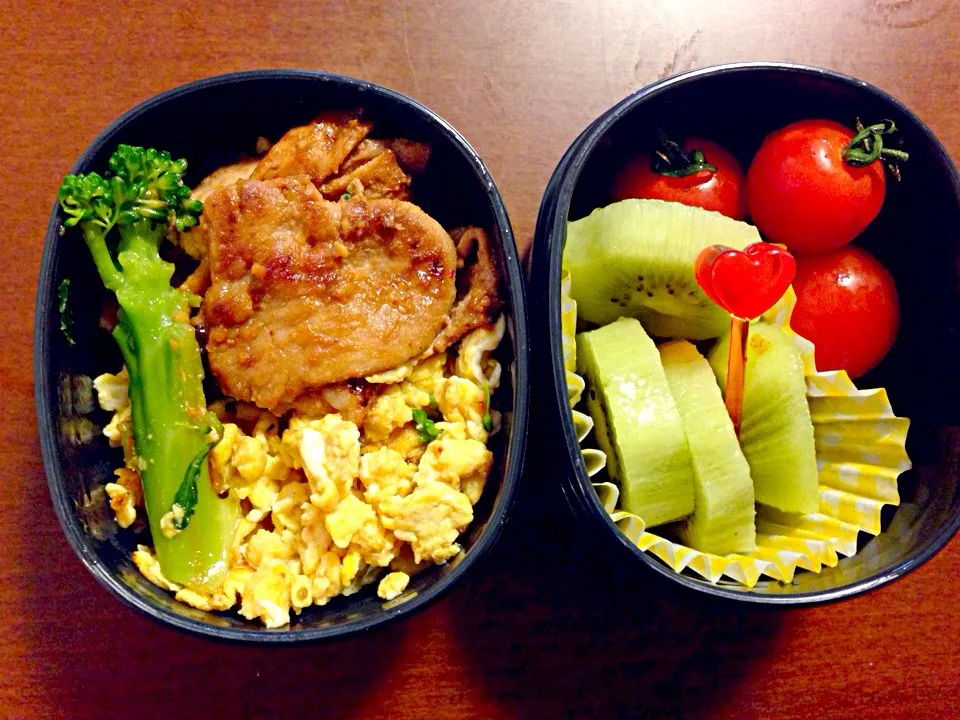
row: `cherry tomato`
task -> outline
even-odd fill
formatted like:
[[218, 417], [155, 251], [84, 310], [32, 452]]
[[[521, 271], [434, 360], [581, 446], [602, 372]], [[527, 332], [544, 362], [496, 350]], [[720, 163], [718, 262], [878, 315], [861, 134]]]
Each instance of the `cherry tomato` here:
[[876, 161], [858, 168], [845, 161], [843, 154], [856, 133], [835, 121], [807, 120], [791, 124], [767, 136], [752, 162], [747, 174], [746, 193], [751, 218], [760, 231], [772, 242], [782, 243], [795, 252], [820, 252], [841, 247], [854, 239], [876, 218], [884, 201], [886, 180], [882, 162]]
[[854, 379], [876, 366], [889, 351], [895, 340], [899, 323], [899, 306], [896, 288], [890, 273], [869, 253], [857, 247], [846, 247], [828, 253], [796, 256], [797, 270], [793, 285], [798, 299], [791, 320], [791, 326], [796, 332], [814, 343], [816, 367], [819, 371], [844, 370]]
[[746, 202], [743, 170], [734, 156], [714, 142], [698, 138], [689, 138], [683, 145], [683, 149], [687, 154], [698, 150], [702, 152], [707, 163], [717, 167], [716, 171], [702, 170], [683, 177], [664, 176], [651, 169], [651, 158], [645, 154], [634, 159], [618, 174], [614, 184], [613, 194], [617, 201], [628, 198], [657, 199], [676, 202], [718, 212], [741, 221], [746, 215]]

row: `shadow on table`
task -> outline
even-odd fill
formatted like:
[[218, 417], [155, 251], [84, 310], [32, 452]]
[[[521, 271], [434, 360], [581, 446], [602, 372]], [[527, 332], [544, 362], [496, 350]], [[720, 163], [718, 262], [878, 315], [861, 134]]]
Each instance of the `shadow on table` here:
[[0, 678], [3, 700], [23, 708], [23, 717], [116, 718], [128, 716], [178, 718], [366, 717], [365, 706], [387, 680], [409, 626], [401, 622], [367, 633], [362, 640], [344, 640], [297, 647], [253, 647], [202, 639], [171, 630], [126, 608], [100, 588], [72, 554], [47, 503], [37, 503], [36, 519], [43, 531], [23, 547], [15, 567], [29, 569], [18, 578], [26, 585], [8, 597], [24, 602], [18, 613], [24, 622], [6, 630], [2, 645], [15, 645], [17, 660], [12, 677]]
[[663, 718], [701, 717], [706, 707], [723, 708], [725, 699], [775, 644], [781, 616], [777, 611], [706, 598], [640, 567], [617, 567], [601, 546], [580, 532], [558, 493], [540, 490], [535, 468], [528, 478], [496, 553], [446, 604], [463, 655], [491, 697], [514, 717], [640, 717]]

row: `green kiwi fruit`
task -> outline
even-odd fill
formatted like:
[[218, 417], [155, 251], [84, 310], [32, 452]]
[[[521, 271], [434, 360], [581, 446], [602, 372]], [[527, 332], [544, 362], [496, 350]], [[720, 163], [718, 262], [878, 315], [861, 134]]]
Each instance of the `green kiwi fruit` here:
[[577, 335], [577, 367], [587, 382], [586, 407], [594, 421], [598, 446], [608, 454], [608, 473], [621, 487], [621, 507], [641, 518], [648, 527], [678, 520], [690, 515], [694, 507], [693, 467], [681, 418], [671, 394], [656, 347], [636, 319], [620, 318], [614, 323]]
[[[801, 354], [783, 328], [762, 322], [751, 324], [748, 342], [740, 442], [750, 467], [757, 502], [786, 512], [808, 514], [819, 509], [819, 487], [814, 432], [806, 394], [806, 385]], [[729, 348], [729, 336], [720, 340], [707, 358], [721, 387], [725, 386]]]
[[719, 243], [739, 250], [762, 239], [755, 227], [711, 211], [666, 201], [628, 199], [596, 210], [583, 219], [568, 223], [563, 265], [571, 274], [571, 294], [578, 306], [578, 317], [602, 326], [622, 316], [636, 317], [651, 335], [662, 338], [707, 339], [719, 336], [728, 329], [729, 316], [706, 296], [694, 280], [694, 262], [705, 247]]
[[679, 527], [680, 539], [688, 546], [700, 551], [719, 555], [753, 551], [756, 547], [754, 492], [749, 466], [740, 446], [715, 377], [708, 362], [690, 342], [679, 340], [660, 345], [659, 350], [666, 378], [682, 420], [693, 462], [695, 502], [693, 514]]

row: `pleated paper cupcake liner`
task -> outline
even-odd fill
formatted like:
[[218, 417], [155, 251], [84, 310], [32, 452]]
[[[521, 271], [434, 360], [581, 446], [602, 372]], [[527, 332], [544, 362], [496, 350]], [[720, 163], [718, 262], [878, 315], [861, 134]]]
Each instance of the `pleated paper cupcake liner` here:
[[[750, 553], [721, 556], [697, 551], [647, 530], [641, 518], [617, 508], [620, 488], [610, 482], [596, 482], [592, 485], [613, 522], [637, 547], [657, 557], [678, 573], [688, 570], [715, 584], [724, 578], [751, 588], [764, 576], [785, 583], [791, 582], [798, 568], [818, 574], [823, 567], [835, 567], [841, 556], [855, 555], [860, 531], [876, 536], [881, 530], [881, 512], [885, 505], [899, 505], [898, 476], [912, 466], [904, 446], [910, 420], [895, 416], [884, 389], [858, 389], [845, 372], [816, 372], [814, 345], [791, 330], [788, 322], [797, 298], [791, 288], [781, 301], [764, 316], [764, 320], [782, 326], [801, 351], [807, 383], [807, 395], [815, 433], [820, 489], [820, 505], [818, 513], [798, 516], [758, 505], [756, 521], [758, 549]], [[574, 424], [581, 444], [594, 426], [591, 417], [574, 409], [586, 383], [576, 372], [576, 304], [570, 296], [570, 279], [565, 270], [562, 280], [562, 314], [563, 346], [568, 392]], [[593, 477], [606, 466], [606, 456], [601, 450], [581, 448], [588, 476]]]
[[[574, 409], [580, 399], [585, 386], [584, 380], [576, 372], [576, 344], [575, 340], [577, 313], [576, 303], [570, 295], [571, 283], [569, 272], [563, 269], [561, 280], [561, 311], [562, 347], [566, 377], [568, 397], [572, 411], [573, 421], [579, 442], [582, 443], [594, 426], [594, 422], [590, 416]], [[602, 450], [590, 448], [581, 448], [581, 454], [583, 458], [588, 477], [593, 477], [606, 466], [606, 455]]]

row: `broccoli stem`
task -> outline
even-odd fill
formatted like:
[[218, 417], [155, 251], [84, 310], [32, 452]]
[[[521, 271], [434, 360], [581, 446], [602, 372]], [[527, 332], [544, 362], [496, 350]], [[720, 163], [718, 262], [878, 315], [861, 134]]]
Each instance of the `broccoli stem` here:
[[166, 537], [161, 529], [160, 519], [170, 509], [187, 467], [208, 442], [202, 419], [207, 411], [202, 384], [203, 370], [195, 334], [189, 322], [188, 295], [170, 285], [174, 265], [161, 260], [157, 251], [164, 229], [145, 221], [121, 227], [118, 260], [122, 268], [116, 293], [121, 310], [114, 336], [124, 357], [130, 378], [129, 388], [136, 450], [141, 461], [141, 475], [147, 512], [158, 559], [167, 579], [183, 585], [212, 589], [227, 570], [227, 554], [239, 510], [236, 501], [218, 499], [209, 480], [207, 463], [202, 463], [195, 512], [189, 524], [172, 538]]
[[106, 288], [116, 293], [123, 283], [123, 279], [108, 248], [105, 238], [105, 230], [92, 223], [85, 223], [82, 227], [85, 240], [99, 274]]
[[[212, 591], [226, 571], [232, 534], [240, 510], [236, 496], [219, 499], [211, 486], [207, 461], [209, 415], [203, 395], [201, 354], [189, 319], [189, 307], [197, 298], [170, 285], [175, 266], [161, 259], [158, 248], [169, 223], [181, 231], [198, 223], [203, 203], [190, 197], [190, 190], [181, 180], [188, 164], [158, 150], [120, 144], [109, 160], [109, 172], [66, 176], [58, 194], [66, 229], [79, 226], [105, 288], [115, 293], [120, 306], [119, 323], [114, 332], [128, 369], [133, 431], [149, 521], [160, 566], [168, 581]], [[174, 526], [162, 521], [169, 512], [174, 516]]]

